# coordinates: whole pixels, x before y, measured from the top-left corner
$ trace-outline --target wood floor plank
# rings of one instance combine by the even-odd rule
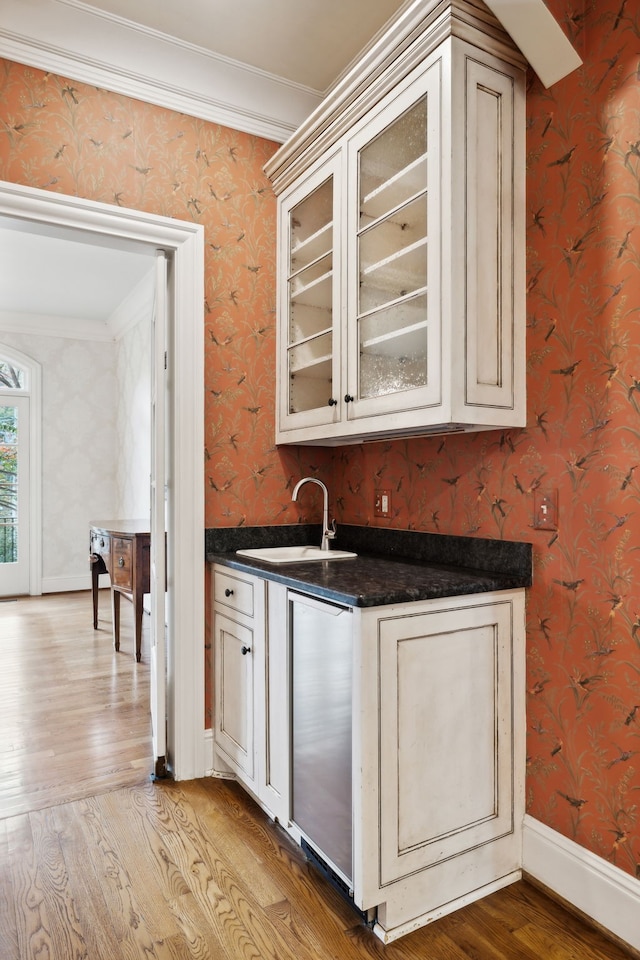
[[[120,946],[115,934],[112,916],[107,906],[103,892],[103,885],[94,868],[94,863],[88,852],[77,805],[70,803],[53,807],[53,815],[75,900],[79,921],[87,947],[87,957],[93,960],[107,960],[120,957]]]
[[[15,907],[16,901],[12,872],[10,865],[10,851],[8,833],[8,821],[0,821],[0,956],[6,960],[20,960],[19,951]]]
[[[284,892],[273,873],[266,865],[262,850],[251,842],[253,834],[261,835],[262,824],[268,822],[266,816],[263,821],[255,816],[256,808],[253,803],[248,813],[243,803],[233,804],[232,829],[216,830],[216,825],[211,816],[211,805],[206,794],[191,790],[188,797],[189,805],[205,837],[214,845],[219,856],[234,864],[234,869],[241,881],[250,886],[255,900],[262,906],[278,902],[284,898]],[[226,819],[230,815],[227,810]]]
[[[100,810],[99,797],[82,800],[79,810],[81,826],[84,835],[87,854],[91,859],[100,881],[107,908],[113,920],[115,934],[124,957],[136,960],[140,957],[157,957],[153,936],[147,925],[146,918],[140,908],[138,896],[113,840],[110,823],[107,828]]]
[[[136,894],[138,906],[155,941],[171,938],[179,932],[171,911],[167,910],[168,895],[181,895],[188,891],[188,885],[169,856],[165,836],[157,831],[143,832],[140,828],[140,817],[133,815],[128,803],[130,792],[123,789],[116,794],[112,792],[102,795],[97,800],[103,825],[108,825],[110,845],[114,848]]]
[[[219,943],[213,934],[207,914],[203,912],[193,895],[188,893],[168,901],[168,907],[181,931],[180,942],[176,937],[170,945],[174,947],[180,945],[181,950],[188,949],[188,956],[198,960],[223,960],[227,955],[222,953]],[[181,952],[180,957],[187,955]]]
[[[81,960],[86,957],[86,945],[80,925],[74,895],[71,889],[65,861],[55,826],[52,809],[41,811],[37,811],[30,814],[35,859],[38,865],[38,882],[46,909],[51,940],[56,946],[56,951],[69,960]]]

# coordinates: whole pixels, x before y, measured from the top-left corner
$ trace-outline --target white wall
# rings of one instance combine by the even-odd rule
[[[89,585],[88,547],[90,521],[111,518],[116,508],[116,480],[114,452],[117,448],[116,422],[116,343],[6,332],[0,332],[0,340],[38,361],[42,367],[42,592],[71,589]]]
[[[24,333],[0,329],[0,341],[41,363],[42,369],[42,593],[89,588],[90,584],[89,551],[89,527],[92,521],[147,518],[151,514],[149,485],[151,448],[151,322],[154,271],[149,271],[111,316],[109,323],[116,339],[91,339],[44,335],[37,325],[29,332],[30,317],[24,319]],[[49,318],[49,327],[57,321]]]
[[[149,313],[125,332],[116,345],[116,380],[117,384],[116,433],[118,448],[116,472],[116,500],[118,518],[141,519],[150,517],[151,412],[151,326]]]

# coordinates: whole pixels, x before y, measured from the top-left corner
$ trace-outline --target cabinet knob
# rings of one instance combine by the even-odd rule
[[[125,561],[123,557],[121,555],[118,560],[118,566],[120,567],[124,567],[125,563]]]
[[[246,646],[242,646],[241,651],[242,655],[244,656],[251,652],[251,648]]]
[[[344,399],[346,403],[352,402],[354,401],[354,397],[352,395],[346,394],[345,393]]]
[[[330,406],[334,406],[337,405],[338,401],[336,399],[332,398],[331,397],[328,401],[328,405]]]
[[[233,589],[226,588],[224,592],[225,597],[228,597],[232,596],[234,592]]]

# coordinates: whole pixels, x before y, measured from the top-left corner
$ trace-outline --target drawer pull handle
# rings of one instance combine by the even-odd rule
[[[121,555],[118,560],[118,566],[120,567],[124,567],[125,563],[125,561],[123,557]]]
[[[241,651],[242,655],[245,656],[249,653],[251,652],[251,648],[246,646],[242,646]]]
[[[225,593],[225,597],[229,597],[233,595],[234,592],[233,589],[226,588],[224,592]]]

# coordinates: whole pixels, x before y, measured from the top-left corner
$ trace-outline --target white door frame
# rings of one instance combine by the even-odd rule
[[[0,332],[0,355],[14,361],[17,365],[28,373],[28,389],[22,393],[28,395],[30,401],[29,407],[29,595],[40,595],[42,591],[42,539],[40,534],[42,523],[42,487],[41,434],[42,413],[41,404],[41,385],[42,381],[41,364],[30,356],[1,341],[2,334]],[[16,395],[21,395],[20,391],[16,391]]]
[[[204,359],[203,307],[204,301],[204,227],[196,224],[0,181],[0,215],[20,219],[22,229],[38,232],[63,228],[86,231],[89,241],[113,246],[114,237],[121,247],[143,243],[166,250],[171,259],[169,291],[174,312],[168,336],[168,355],[170,376],[167,416],[173,426],[169,463],[169,488],[167,576],[171,597],[167,610],[171,648],[168,652],[167,717],[168,750],[171,773],[179,780],[201,777],[205,775],[204,664]]]

